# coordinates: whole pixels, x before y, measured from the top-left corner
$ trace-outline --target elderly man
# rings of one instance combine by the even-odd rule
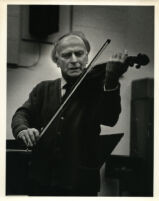
[[[62,78],[49,81],[44,81],[37,85],[32,91],[28,99],[16,112],[13,117],[12,124],[13,135],[17,139],[22,139],[27,147],[33,147],[33,157],[30,169],[30,184],[31,188],[30,195],[47,195],[58,196],[62,195],[69,196],[96,196],[100,186],[100,179],[98,163],[98,158],[100,125],[114,126],[118,119],[121,110],[120,101],[120,86],[118,81],[120,76],[126,71],[127,67],[124,62],[127,57],[127,55],[121,53],[114,55],[108,63],[104,64],[104,81],[98,82],[94,79],[86,79],[81,86],[73,96],[68,104],[63,109],[49,128],[44,135],[40,138],[40,132],[47,124],[62,102],[66,94],[67,86],[73,85],[85,69],[88,61],[88,55],[90,51],[90,45],[84,34],[77,32],[73,32],[60,37],[55,44],[52,54],[52,59],[61,70]]]

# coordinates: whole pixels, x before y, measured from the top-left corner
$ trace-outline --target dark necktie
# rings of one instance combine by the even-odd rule
[[[64,85],[63,88],[64,89],[66,90],[64,95],[62,97],[62,102],[65,100],[71,91],[72,87],[72,84],[68,83]]]

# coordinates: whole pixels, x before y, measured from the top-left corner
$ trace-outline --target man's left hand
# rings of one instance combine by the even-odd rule
[[[106,89],[113,89],[117,84],[120,77],[126,72],[128,68],[128,64],[125,62],[128,56],[128,54],[126,50],[123,54],[121,53],[117,53],[113,55],[107,63],[106,66],[105,84]]]

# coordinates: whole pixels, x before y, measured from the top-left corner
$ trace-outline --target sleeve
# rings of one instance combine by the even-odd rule
[[[100,124],[113,127],[117,122],[118,121],[121,110],[121,105],[120,88],[120,84],[118,84],[118,88],[116,90],[108,91],[103,91],[101,95],[102,96],[100,100],[101,100],[99,108],[99,114]]]
[[[29,95],[29,97],[27,101],[19,108],[17,110],[13,116],[11,125],[13,134],[16,139],[18,134],[18,133],[23,130],[29,128],[34,127],[36,124],[36,117],[38,116],[40,105],[40,98],[39,94],[41,86],[41,84],[39,84],[33,89]]]

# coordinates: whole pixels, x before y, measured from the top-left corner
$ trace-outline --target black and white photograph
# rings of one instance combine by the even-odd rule
[[[70,196],[79,197],[125,197],[154,197],[154,100],[155,64],[154,60],[155,28],[155,5],[109,5],[59,4],[17,4],[7,4],[6,66],[6,136],[5,141],[6,145],[5,154],[5,194],[7,198],[13,196],[56,196],[66,197]]]

